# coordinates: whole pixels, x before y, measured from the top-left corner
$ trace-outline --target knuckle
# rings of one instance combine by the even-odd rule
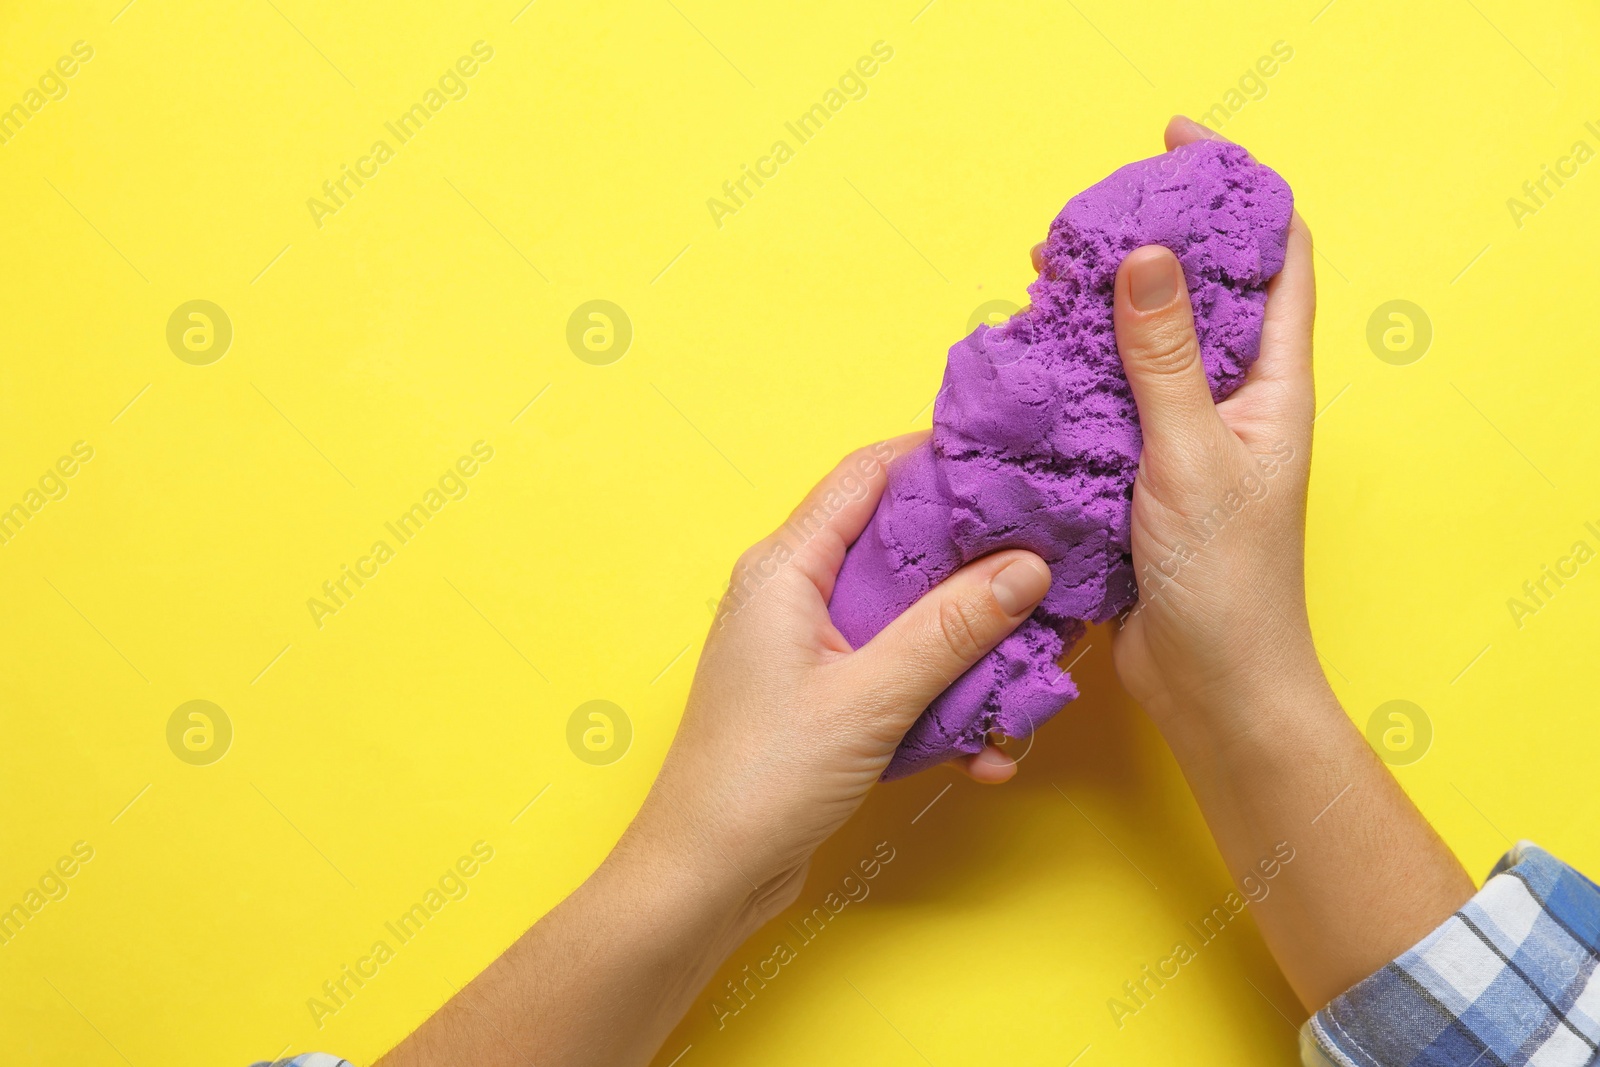
[[[939,608],[938,619],[941,634],[947,648],[955,657],[964,662],[976,660],[987,645],[983,638],[987,614],[967,597],[957,597],[942,602]]]
[[[886,466],[895,452],[891,443],[886,440],[876,442],[854,450],[842,459],[837,468],[842,477],[864,479],[874,477],[880,468]]]
[[[1302,215],[1296,212],[1293,218],[1292,225],[1298,229],[1303,237],[1308,247],[1314,246],[1314,236],[1308,224]]]
[[[1188,373],[1199,360],[1198,340],[1192,329],[1167,328],[1158,330],[1141,345],[1137,355],[1140,365],[1152,373],[1162,375],[1174,375]]]
[[[843,471],[859,469],[872,461],[882,443],[875,443],[858,447],[845,454],[836,465],[836,469]]]
[[[749,596],[779,577],[785,568],[781,565],[791,557],[769,540],[763,540],[750,547],[739,556],[730,574],[729,590],[743,596]]]
[[[731,578],[735,583],[743,577],[755,571],[765,557],[765,542],[757,542],[739,555],[731,571]]]

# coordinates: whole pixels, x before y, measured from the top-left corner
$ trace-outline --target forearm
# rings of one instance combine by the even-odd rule
[[[1460,907],[1474,892],[1471,880],[1348,719],[1315,663],[1309,662],[1226,707],[1188,708],[1162,725],[1169,742],[1188,779],[1232,875],[1259,900],[1251,905],[1265,940],[1304,1006],[1313,1011],[1399,955]],[[1293,850],[1290,862],[1281,862],[1285,850]]]
[[[377,1067],[419,1067],[463,1063],[493,1067],[526,1067],[527,1063],[575,1065],[645,1065],[724,958],[760,925],[748,886],[720,862],[701,866],[689,850],[671,847],[631,832],[593,876],[523,935],[512,947],[383,1060]]]
[[[751,597],[728,596],[708,637],[673,744],[637,818],[599,871],[382,1061],[380,1067],[638,1065],[646,1063],[732,950],[795,901],[815,850],[855,812],[888,765],[900,740],[930,702],[1030,617],[1049,589],[1049,570],[1041,558],[1022,550],[1004,550],[972,562],[935,587],[863,646],[853,650],[831,620],[828,605],[846,550],[866,529],[888,483],[887,462],[919,446],[926,436],[910,434],[848,455],[796,510],[812,532],[796,546],[792,520],[747,552],[732,576],[736,588],[753,567],[763,575]],[[963,640],[953,641],[940,622],[955,616],[965,621]]]

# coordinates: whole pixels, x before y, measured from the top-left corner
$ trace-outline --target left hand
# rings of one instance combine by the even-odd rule
[[[847,549],[867,525],[886,486],[888,461],[923,441],[925,432],[870,446],[847,457],[797,508],[794,519],[741,556],[701,657],[681,724],[655,785],[621,846],[657,845],[746,885],[759,921],[776,913],[797,896],[812,852],[848,819],[878,779],[906,731],[932,700],[1030,615],[1049,587],[1050,573],[1038,555],[1022,550],[1005,550],[975,561],[932,590],[863,647],[853,651],[831,621],[827,605]],[[971,777],[984,782],[1003,782],[1014,773],[1014,763],[992,746],[957,762]],[[806,536],[799,516],[813,519]]]

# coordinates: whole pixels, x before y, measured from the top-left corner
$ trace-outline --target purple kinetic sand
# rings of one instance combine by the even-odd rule
[[[1024,739],[1078,693],[1056,661],[1091,622],[1107,621],[1136,600],[1129,536],[1131,494],[1142,442],[1135,407],[1115,346],[1112,317],[1114,278],[1123,256],[1144,244],[1162,244],[1176,253],[1188,281],[1205,368],[1215,399],[1234,390],[1257,355],[1268,281],[1283,265],[1292,204],[1292,192],[1280,177],[1231,144],[1202,140],[1123,168],[1071,200],[1051,225],[1041,274],[1029,289],[1033,304],[1000,327],[983,326],[950,349],[930,441],[891,466],[886,496],[843,564],[830,606],[833,621],[856,648],[959,567],[994,550],[1021,547],[1047,560],[1054,583],[1033,616],[943,693],[910,728],[883,777],[897,778],[982,747],[989,731]]]

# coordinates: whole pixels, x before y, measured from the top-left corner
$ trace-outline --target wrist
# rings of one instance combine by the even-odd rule
[[[695,927],[710,948],[720,946],[725,956],[790,902],[776,889],[787,877],[772,878],[743,849],[720,834],[714,819],[682,816],[673,805],[654,795],[630,826],[605,864],[611,877],[640,887],[660,914]]]
[[[749,885],[733,872],[651,828],[638,827],[636,820],[597,870],[562,907],[577,903],[589,950],[601,956],[626,956],[631,988],[638,990],[641,1007],[664,1036],[715,974],[718,968],[761,924]]]
[[[1205,755],[1219,759],[1242,748],[1278,745],[1332,721],[1348,728],[1348,722],[1314,655],[1276,658],[1205,685],[1189,687],[1182,691],[1167,691],[1147,703],[1146,710],[1180,761],[1186,755]]]

